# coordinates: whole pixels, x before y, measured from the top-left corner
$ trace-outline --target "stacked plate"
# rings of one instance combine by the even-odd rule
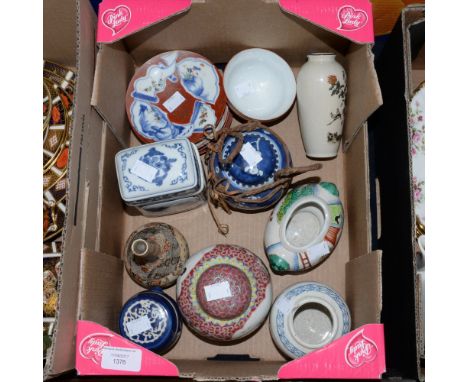
[[[205,192],[206,183],[201,160],[197,147],[186,138],[179,138],[130,148],[118,152],[115,157],[117,174],[121,196],[127,205],[135,207],[143,214],[149,216],[161,216],[185,211],[196,207],[204,203],[206,199]]]
[[[223,85],[223,78],[221,72],[206,58],[196,53],[187,51],[178,50],[159,54],[146,62],[138,69],[129,84],[126,97],[126,108],[129,121],[136,136],[144,143],[160,142],[165,140],[186,137],[194,144],[202,155],[206,150],[207,140],[204,134],[205,127],[211,125],[217,130],[230,125],[232,117],[229,111]]]
[[[65,200],[67,185],[67,180],[66,176],[68,163],[69,146],[71,134],[75,73],[70,69],[48,61],[43,61],[43,68],[43,238],[44,242],[52,240],[62,233],[66,212]]]

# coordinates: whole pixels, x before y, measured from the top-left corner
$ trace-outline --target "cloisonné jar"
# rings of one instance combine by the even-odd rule
[[[181,312],[188,326],[201,336],[211,341],[222,342],[235,340],[245,337],[260,327],[267,315],[272,301],[272,287],[269,272],[259,257],[248,250],[239,246],[219,244],[204,249],[189,258],[186,264],[186,270],[177,281],[177,301]]]

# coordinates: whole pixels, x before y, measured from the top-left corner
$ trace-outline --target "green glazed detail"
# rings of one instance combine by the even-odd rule
[[[280,272],[289,271],[290,269],[288,262],[279,256],[272,254],[274,255],[269,255],[269,260],[271,267],[274,271]]]
[[[300,198],[304,196],[313,195],[314,193],[314,185],[305,185],[300,187],[299,187],[288,192],[281,205],[278,211],[277,216],[278,222],[280,222],[292,204],[294,203]]]
[[[339,192],[335,184],[334,183],[326,182],[321,182],[320,185],[322,187],[332,194],[333,195],[338,197],[339,196]]]

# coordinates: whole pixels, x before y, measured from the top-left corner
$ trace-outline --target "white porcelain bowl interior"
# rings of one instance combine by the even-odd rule
[[[296,81],[293,73],[286,61],[276,54],[268,50],[257,48],[252,48],[240,52],[231,59],[226,67],[224,74],[224,86],[227,97],[232,107],[243,116],[249,119],[264,121],[272,120],[280,117],[290,108],[296,98]]]

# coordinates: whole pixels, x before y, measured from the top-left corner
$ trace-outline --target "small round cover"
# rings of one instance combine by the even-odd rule
[[[174,227],[165,223],[155,222],[146,224],[134,231],[129,237],[126,242],[124,262],[126,270],[133,281],[145,288],[149,288],[157,286],[163,287],[167,287],[176,282],[178,276],[183,272],[185,263],[189,256],[189,250],[188,245],[183,235]],[[135,258],[132,246],[137,240],[143,240],[151,245],[154,250],[150,255],[154,255],[150,262],[142,262]]]
[[[206,339],[219,342],[234,340],[244,337],[251,333],[261,325],[268,313],[272,300],[272,287],[269,272],[259,257],[246,249],[235,245],[220,244],[206,248],[191,256],[186,264],[186,271],[177,279],[177,301],[180,309],[189,327]]]
[[[222,183],[227,184],[227,191],[233,191],[240,190],[247,191],[256,189],[274,182],[276,172],[292,166],[292,161],[287,147],[280,137],[273,132],[262,128],[247,132],[242,132],[244,141],[239,154],[234,157],[232,163],[228,164],[222,164],[219,159],[220,155],[223,160],[228,158],[236,146],[238,138],[234,137],[228,137],[225,141],[221,152],[219,156],[214,154],[210,163],[210,169],[218,179],[224,179]],[[265,201],[257,203],[238,203],[231,199],[226,200],[233,208],[242,209],[260,209],[269,207],[278,201],[283,194],[280,190],[277,194]],[[270,189],[249,197],[252,201],[267,196],[271,191]]]
[[[139,345],[156,352],[162,353],[168,350],[176,343],[180,336],[182,328],[182,321],[176,304],[174,300],[159,288],[153,288],[153,289],[136,294],[127,301],[121,310],[119,322],[119,326],[121,335]]]
[[[131,80],[127,90],[126,101],[127,114],[131,125],[134,132],[141,141],[148,143],[183,137],[190,139],[199,149],[207,143],[203,134],[204,126],[209,125],[221,127],[226,122],[227,104],[226,96],[224,92],[222,74],[208,59],[196,53],[181,50],[162,53],[150,59],[138,69]]]

